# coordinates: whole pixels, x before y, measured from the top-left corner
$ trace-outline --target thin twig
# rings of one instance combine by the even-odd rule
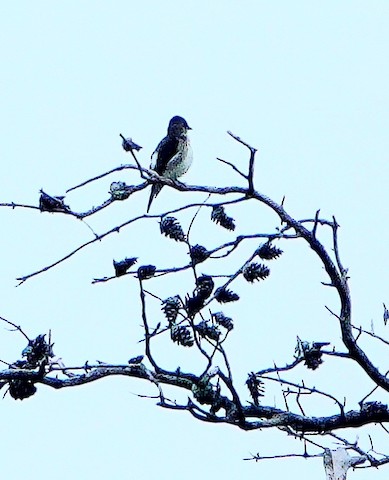
[[[230,167],[240,175],[246,180],[248,180],[248,176],[239,170],[235,165],[230,162],[227,161],[220,158],[215,158],[219,161],[230,166]]]
[[[311,393],[315,393],[321,395],[330,399],[334,401],[338,406],[342,415],[344,415],[344,405],[340,402],[333,396],[327,393],[317,389],[316,387],[308,387],[304,385],[300,385],[280,378],[281,377],[276,378],[265,376],[260,376],[265,380],[270,380],[276,382],[294,387],[300,390],[302,389],[306,390]],[[295,393],[297,396],[297,392],[294,392],[290,391],[290,393]]]
[[[249,185],[248,190],[248,194],[250,195],[254,193],[254,179],[253,181],[254,173],[254,167],[255,155],[257,151],[258,150],[254,148],[247,143],[245,142],[239,137],[235,135],[230,131],[226,132],[238,142],[242,144],[247,147],[250,151],[250,156],[248,174],[246,178],[248,178],[248,183]]]
[[[304,454],[285,454],[269,456],[262,456],[258,454],[254,455],[252,456],[254,457],[248,458],[243,458],[244,461],[251,461],[253,460],[257,462],[262,460],[273,459],[295,458],[312,458],[321,457],[324,455],[320,454],[308,454],[310,455]]]
[[[146,310],[145,296],[143,288],[143,283],[141,279],[139,279],[140,293],[141,302],[142,308],[142,317],[145,334],[145,353],[148,359],[153,366],[157,372],[162,371],[158,365],[153,358],[151,353],[150,342],[150,336],[149,329],[147,321]]]
[[[211,194],[210,193],[204,201],[202,205],[200,205],[192,218],[192,219],[188,228],[187,235],[187,239],[189,245],[189,238],[191,229],[193,225],[194,221],[196,218],[201,209],[204,205],[209,199],[211,196]]]
[[[129,164],[123,164],[108,171],[96,176],[89,179],[81,183],[66,190],[66,194],[72,191],[82,187],[97,180],[98,180],[115,172],[120,171],[127,169],[139,169],[133,165]]]
[[[340,257],[338,243],[338,236],[337,234],[339,226],[335,218],[335,216],[333,216],[333,225],[334,223],[333,230],[333,235],[334,251],[337,264],[342,277],[346,277],[348,270],[344,268],[341,262]]]
[[[0,320],[3,321],[12,326],[24,336],[27,340],[28,341],[30,341],[30,339],[27,335],[22,329],[21,327],[12,322],[8,320],[3,317],[0,316]]]
[[[378,340],[387,345],[389,345],[389,341],[386,340],[382,337],[376,334],[363,329],[361,328],[363,327],[357,327],[353,325],[351,325],[352,329],[358,330],[360,336],[361,332],[362,333],[366,334]]]
[[[314,223],[313,229],[312,230],[312,234],[315,239],[316,237],[316,235],[318,223],[320,211],[320,209],[319,208],[316,212]]]
[[[40,211],[40,207],[38,206],[24,204],[14,203],[15,202],[6,203],[2,202],[4,203],[0,203],[0,207],[8,207],[13,209],[18,208],[24,208],[38,210]],[[64,213],[66,212],[61,212]]]
[[[293,369],[303,361],[305,361],[304,360],[303,356],[302,358],[298,358],[293,361],[292,363],[287,365],[283,367],[277,367],[276,364],[273,368],[269,368],[261,370],[255,373],[259,376],[270,373],[286,371]]]

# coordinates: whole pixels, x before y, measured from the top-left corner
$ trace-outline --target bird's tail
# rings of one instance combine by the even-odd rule
[[[163,186],[164,185],[157,184],[153,184],[152,187],[150,196],[147,208],[147,213],[148,213],[151,206],[151,204],[153,200],[160,192]]]

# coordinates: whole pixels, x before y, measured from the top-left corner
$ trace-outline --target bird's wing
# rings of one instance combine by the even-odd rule
[[[163,175],[166,169],[168,163],[174,156],[177,153],[179,140],[167,136],[160,142],[151,157],[152,161],[151,168],[153,168],[159,175]]]

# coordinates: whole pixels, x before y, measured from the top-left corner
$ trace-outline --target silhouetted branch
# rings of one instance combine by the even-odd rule
[[[114,275],[94,279],[92,283],[102,283],[127,275],[138,278],[143,337],[140,343],[144,353],[120,365],[97,362],[67,368],[52,350],[53,344],[42,335],[30,340],[20,327],[4,318],[0,319],[20,332],[29,341],[19,360],[9,363],[2,360],[8,368],[0,372],[0,388],[7,385],[12,398],[23,399],[33,395],[40,384],[56,389],[79,386],[111,376],[133,377],[151,382],[158,388],[158,397],[158,405],[166,409],[187,411],[196,419],[210,423],[225,423],[247,431],[274,427],[288,435],[303,441],[304,453],[269,456],[254,455],[246,460],[297,457],[307,458],[321,456],[328,460],[333,453],[323,444],[333,438],[340,442],[342,448],[352,450],[359,455],[350,461],[353,467],[379,466],[389,462],[389,457],[378,453],[372,448],[368,451],[334,434],[338,430],[376,424],[387,430],[383,423],[389,422],[389,407],[377,401],[365,401],[380,388],[389,392],[388,372],[383,374],[358,344],[359,337],[364,333],[388,347],[389,341],[352,323],[348,271],[341,263],[337,221],[321,218],[319,209],[313,218],[296,219],[286,211],[284,198],[280,205],[254,188],[254,172],[256,149],[229,131],[231,137],[250,151],[247,174],[230,162],[218,158],[247,181],[246,187],[189,185],[160,176],[152,170],[142,167],[134,152],[141,147],[122,136],[124,149],[130,152],[136,164],[121,165],[68,189],[67,194],[122,170],[135,170],[144,181],[136,185],[113,181],[110,187],[110,198],[82,213],[73,212],[64,202],[64,197],[54,196],[41,192],[40,207],[13,203],[1,203],[0,207],[23,208],[67,214],[80,219],[94,215],[118,201],[124,201],[153,184],[165,185],[179,192],[207,195],[205,200],[191,203],[157,214],[138,214],[98,235],[92,230],[93,237],[56,261],[32,273],[18,278],[20,284],[59,265],[90,245],[141,221],[159,221],[161,234],[174,243],[181,242],[189,255],[189,260],[167,266],[142,265],[137,269],[132,268],[137,260],[136,255],[114,262]],[[264,281],[270,274],[269,261],[274,262],[284,252],[277,246],[296,239],[302,242],[315,254],[325,272],[324,285],[329,286],[340,302],[340,308],[334,311],[326,307],[338,323],[346,352],[324,349],[330,342],[309,342],[298,339],[294,360],[283,366],[260,367],[256,373],[250,372],[246,382],[248,402],[240,391],[241,379],[234,381],[233,364],[226,348],[236,322],[218,309],[240,300],[240,294],[230,289],[231,285],[238,291],[240,279],[247,282]],[[296,381],[291,377],[303,367],[315,370],[323,363],[323,354],[340,362],[346,359],[354,361],[375,384],[359,403],[360,409],[345,411],[346,402],[319,388],[307,386],[304,380]],[[179,366],[174,372],[161,368],[154,338],[161,335],[175,343],[174,348],[196,353],[199,364],[193,373],[184,373]],[[252,221],[252,230],[239,235],[231,233],[239,230],[239,220],[231,217],[228,207],[243,206],[250,200],[250,206],[267,206],[276,216],[278,225],[266,232],[259,231],[255,216]],[[209,213],[209,226],[223,229],[230,239],[211,247],[191,243],[200,218],[199,211]],[[144,280],[155,286],[152,279],[188,271],[188,284],[178,284],[167,299],[144,288]],[[307,402],[318,395],[331,401],[337,414],[308,416]],[[276,408],[266,396],[266,388],[272,383],[279,383],[285,404],[283,408]],[[153,327],[148,324],[147,309],[151,297],[161,303],[162,314]],[[162,385],[166,391],[171,386],[187,391],[188,401],[184,405],[165,397]],[[176,215],[182,213],[192,214],[189,226],[185,231]],[[328,247],[318,239],[329,226],[332,232]],[[307,445],[324,450],[319,454],[307,453]],[[235,262],[233,269],[224,260],[230,258]],[[384,323],[389,316],[384,303]],[[210,202],[211,195],[218,195],[218,201]],[[276,330],[277,324],[261,327]],[[281,371],[289,378],[280,378]],[[172,261],[173,255],[163,261]],[[217,309],[207,309],[217,305]]]
[[[12,322],[8,320],[3,317],[0,316],[0,320],[12,326],[18,331],[29,341],[30,339],[27,335],[22,329],[21,327]]]

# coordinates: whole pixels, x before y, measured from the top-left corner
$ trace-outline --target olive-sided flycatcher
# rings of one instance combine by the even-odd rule
[[[163,138],[156,148],[151,157],[152,161],[150,168],[160,175],[169,179],[176,180],[181,176],[187,172],[191,165],[193,157],[192,150],[189,139],[187,135],[188,130],[191,130],[185,119],[179,116],[175,116],[170,120],[168,128],[167,137]],[[158,184],[153,184],[147,210],[148,213],[153,200],[161,190],[164,185]]]

